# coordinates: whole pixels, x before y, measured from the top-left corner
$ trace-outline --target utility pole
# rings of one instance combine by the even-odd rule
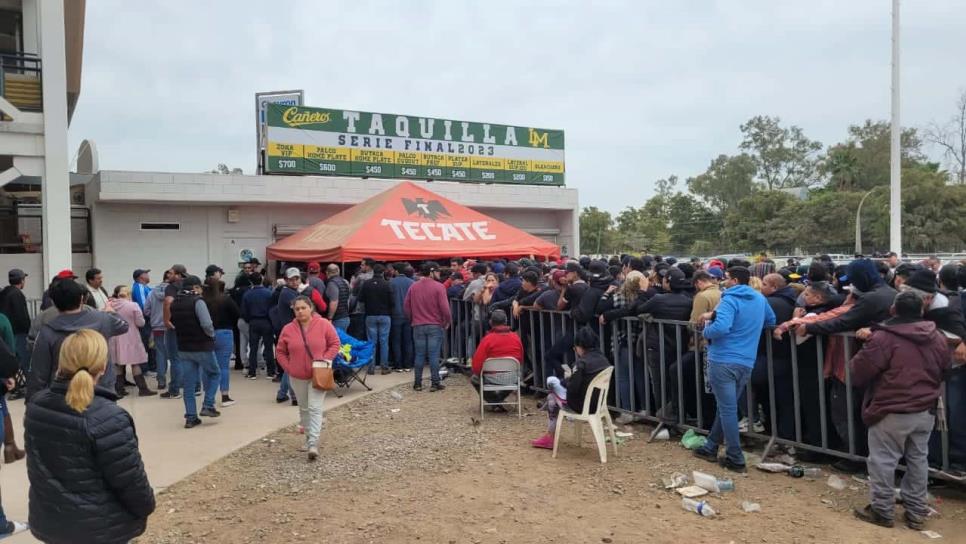
[[[892,0],[892,60],[891,115],[890,198],[890,249],[902,257],[901,210],[901,138],[900,109],[900,76],[899,23],[899,0]]]

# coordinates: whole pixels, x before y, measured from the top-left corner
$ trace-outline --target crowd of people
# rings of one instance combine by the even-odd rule
[[[149,269],[134,269],[131,284],[105,289],[102,270],[89,269],[82,280],[69,269],[58,274],[45,289],[40,312],[31,317],[23,290],[28,278],[22,270],[9,270],[9,285],[0,294],[0,337],[19,362],[20,372],[4,381],[10,397],[26,399],[25,432],[32,501],[55,501],[78,516],[93,505],[51,495],[56,486],[87,485],[78,481],[62,482],[70,458],[91,456],[87,470],[98,472],[115,494],[96,499],[123,507],[126,516],[105,542],[134,537],[153,508],[130,417],[112,402],[136,386],[137,395],[183,400],[185,428],[194,428],[236,402],[230,392],[231,370],[251,381],[262,375],[277,384],[276,402],[298,405],[308,460],[318,459],[325,393],[312,386],[313,367],[334,362],[340,348],[340,334],[373,342],[376,354],[367,373],[413,372],[413,390],[423,390],[423,370],[428,364],[430,391],[444,391],[440,368],[448,328],[457,327],[451,338],[466,345],[474,385],[500,378],[482,373],[485,359],[511,356],[521,362],[530,385],[550,392],[541,403],[551,422],[533,447],[552,449],[555,418],[560,409],[579,410],[585,402],[587,384],[603,369],[615,365],[614,406],[625,424],[644,411],[671,422],[707,415],[709,437],[694,455],[739,472],[747,470],[739,436],[743,430],[768,431],[774,419],[778,436],[793,441],[800,425],[803,443],[822,446],[823,415],[831,424],[830,445],[869,458],[866,467],[840,460],[836,468],[855,472],[867,467],[872,490],[871,506],[855,514],[879,525],[891,525],[892,472],[902,457],[908,466],[902,487],[907,525],[921,527],[936,402],[943,382],[960,389],[966,386],[957,365],[966,362],[966,265],[903,262],[894,254],[881,259],[858,258],[846,266],[821,255],[806,265],[760,258],[679,261],[650,255],[540,262],[531,259],[451,260],[447,266],[436,263],[383,263],[365,258],[348,279],[337,264],[290,263],[274,281],[254,258],[230,282],[221,266],[209,265],[201,278],[177,264],[162,273],[162,281],[152,287]],[[947,394],[951,463],[966,469],[966,391]],[[563,312],[574,324],[555,334],[523,317],[525,311]],[[26,455],[16,444],[4,394],[0,398],[3,414],[5,462],[15,462]],[[49,541],[65,541],[50,519],[31,508],[33,532]],[[94,421],[104,435],[77,433],[54,449],[42,446],[65,436],[55,430],[58,425],[80,430]],[[801,461],[820,461],[821,455],[802,448],[793,452]],[[24,529],[0,516],[0,535]],[[500,402],[506,395],[487,391],[489,402]],[[818,411],[822,390],[828,407]],[[853,330],[855,340],[836,334]],[[474,339],[475,327],[487,334]]]

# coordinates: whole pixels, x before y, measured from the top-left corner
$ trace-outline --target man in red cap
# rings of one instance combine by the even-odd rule
[[[326,287],[325,281],[320,277],[321,273],[321,266],[319,262],[309,262],[307,265],[307,276],[306,283],[322,296],[325,293]]]

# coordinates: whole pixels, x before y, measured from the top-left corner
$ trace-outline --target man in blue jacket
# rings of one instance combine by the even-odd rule
[[[702,316],[705,323],[703,335],[708,341],[709,380],[717,405],[717,413],[708,439],[704,446],[694,451],[695,456],[711,462],[719,462],[722,467],[738,472],[746,472],[745,461],[740,445],[737,411],[737,399],[745,389],[755,363],[758,345],[763,328],[775,326],[775,314],[763,296],[748,285],[751,274],[746,267],[732,267],[727,270],[726,288],[715,311]],[[723,438],[727,455],[719,461],[717,453]]]

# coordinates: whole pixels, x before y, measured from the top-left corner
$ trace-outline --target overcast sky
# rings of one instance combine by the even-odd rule
[[[385,2],[344,1],[270,3],[245,1],[165,2],[149,3],[101,0],[87,3],[82,91],[70,131],[71,153],[84,138],[97,142],[101,168],[187,172],[208,170],[221,162],[255,172],[255,92],[304,88],[307,105],[561,129],[566,133],[566,185],[580,189],[581,206],[595,205],[612,211],[642,203],[653,193],[653,181],[673,173],[685,178],[702,172],[715,155],[737,151],[739,124],[757,114],[776,115],[827,145],[844,139],[848,124],[889,117],[891,3],[885,0],[622,2],[429,1]],[[902,91],[903,125],[919,126],[951,116],[957,93],[966,87],[962,58],[966,48],[966,13],[961,0],[905,1],[902,10]]]

